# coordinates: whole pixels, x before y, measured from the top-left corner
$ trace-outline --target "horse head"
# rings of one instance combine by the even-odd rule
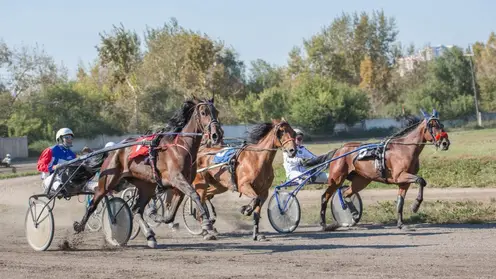
[[[282,148],[283,152],[286,152],[290,158],[295,157],[296,153],[295,132],[288,122],[283,118],[280,120],[272,120],[273,128],[275,132],[275,139],[276,137],[275,147]]]
[[[438,110],[433,109],[431,116],[422,109],[420,110],[426,122],[426,132],[424,135],[425,140],[434,143],[437,148],[441,147],[441,150],[445,151],[449,149],[450,143],[447,132],[444,129],[444,125],[440,122]]]
[[[218,112],[214,105],[214,99],[200,101],[197,103],[195,108],[197,121],[199,122],[202,132],[207,135],[208,139],[210,139],[212,144],[215,145],[221,141],[224,133],[218,120],[217,119]]]

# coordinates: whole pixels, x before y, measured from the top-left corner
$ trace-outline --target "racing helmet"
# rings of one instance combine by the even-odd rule
[[[67,128],[62,128],[58,130],[56,134],[56,142],[59,143],[63,143],[62,137],[68,135],[72,135],[70,136],[74,137],[74,134],[71,129]],[[73,144],[66,145],[65,143],[64,146],[69,147],[73,146],[71,145]]]
[[[105,148],[115,145],[115,143],[111,141],[109,142],[107,142],[104,147]]]
[[[296,135],[302,135],[303,136],[304,135],[302,131],[303,130],[301,130],[297,128],[294,129]]]

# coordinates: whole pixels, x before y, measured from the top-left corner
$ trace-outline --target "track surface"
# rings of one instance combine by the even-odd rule
[[[160,247],[154,250],[146,247],[142,234],[125,248],[110,248],[106,246],[102,232],[95,233],[85,232],[78,237],[73,236],[72,222],[82,217],[84,205],[75,198],[69,201],[57,200],[54,212],[56,232],[50,250],[45,252],[35,252],[28,246],[24,233],[24,219],[29,195],[41,192],[39,176],[0,180],[0,278],[230,278],[452,278],[490,278],[496,276],[496,268],[493,263],[496,256],[496,225],[417,226],[415,231],[403,232],[392,227],[370,226],[363,225],[353,230],[319,233],[316,224],[306,224],[305,219],[295,233],[288,235],[276,234],[268,223],[265,205],[263,210],[261,230],[267,232],[268,242],[255,242],[250,239],[251,220],[238,214],[237,208],[248,200],[231,193],[227,193],[214,199],[219,217],[215,225],[221,234],[218,240],[208,242],[199,237],[189,235],[180,221],[180,232],[173,232],[163,225],[155,229]],[[425,199],[468,199],[487,200],[496,196],[496,189],[458,189],[454,190],[426,189]],[[385,199],[394,200],[397,191],[383,190],[366,190],[361,194],[365,204]],[[322,191],[301,191],[298,196],[303,207],[317,204]],[[65,238],[75,245],[75,251],[61,251],[59,245]],[[412,200],[416,193],[414,189],[407,197]],[[176,220],[183,220],[179,212]]]

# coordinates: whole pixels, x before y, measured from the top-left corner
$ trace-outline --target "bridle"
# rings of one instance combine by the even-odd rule
[[[205,134],[205,129],[207,132],[208,138],[211,138],[212,125],[220,125],[214,113],[215,109],[212,102],[206,101],[208,102],[203,102],[199,103],[195,106],[196,112],[196,116],[197,124],[201,129],[202,134]],[[201,120],[200,122],[201,117],[199,114],[200,112],[198,108],[201,106],[205,106],[204,105],[208,106],[208,112],[210,115],[210,122],[205,126],[201,125]]]
[[[286,152],[287,152],[284,147],[286,143],[291,142],[289,141],[295,142],[295,140],[290,134],[289,138],[283,141],[281,141],[282,134],[280,138],[278,135],[279,131],[279,129],[281,126],[286,124],[289,125],[288,122],[284,121],[279,122],[281,123],[276,124],[274,131],[275,135],[275,137],[279,143],[281,148],[282,149]],[[287,133],[285,130],[284,133]]]
[[[435,117],[436,116],[431,116],[427,121],[427,129],[430,135],[431,135],[432,141],[429,141],[432,143],[438,148],[442,139],[448,139],[448,135],[447,133],[443,131],[435,135],[434,134],[433,130],[434,124],[433,126],[432,122],[435,122],[441,130],[445,127],[444,126],[441,122],[440,124],[439,118]]]

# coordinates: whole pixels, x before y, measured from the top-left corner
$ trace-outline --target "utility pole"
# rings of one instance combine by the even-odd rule
[[[472,78],[472,85],[473,89],[474,97],[476,112],[476,116],[477,122],[479,127],[482,127],[481,114],[479,110],[479,105],[477,95],[476,85],[475,76],[475,72],[472,59],[472,56],[474,56],[473,52],[472,54],[470,43],[468,47],[469,53],[465,53],[464,56],[469,56],[469,62],[471,70]]]

